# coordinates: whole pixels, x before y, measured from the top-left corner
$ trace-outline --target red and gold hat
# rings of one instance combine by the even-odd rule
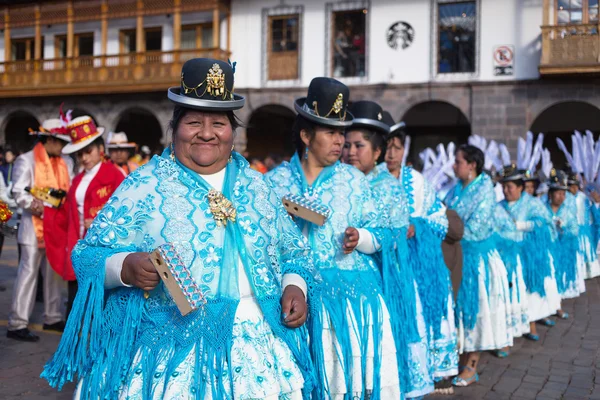
[[[44,121],[37,131],[30,129],[30,135],[47,136],[56,138],[62,140],[66,142],[71,142],[71,138],[68,132],[67,127],[71,120],[71,116],[72,110],[68,110],[66,114],[64,114],[62,109],[63,105],[61,103],[60,112],[60,118],[54,119],[48,119]]]
[[[76,152],[87,146],[104,133],[104,128],[96,126],[93,120],[90,116],[83,116],[76,118],[69,123],[67,127],[67,131],[72,141],[62,149],[63,154],[71,154]]]

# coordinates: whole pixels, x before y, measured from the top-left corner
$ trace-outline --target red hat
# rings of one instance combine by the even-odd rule
[[[71,143],[70,143],[62,149],[63,154],[72,154],[87,146],[104,133],[104,128],[96,126],[93,120],[90,116],[81,116],[73,120],[68,124],[67,129],[71,139]]]

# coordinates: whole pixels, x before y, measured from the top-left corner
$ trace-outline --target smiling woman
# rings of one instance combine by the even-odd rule
[[[172,121],[174,151],[179,161],[187,167],[200,174],[213,174],[223,169],[226,165],[234,148],[233,144],[237,123],[232,111],[214,113],[180,108],[184,111],[175,110],[174,114],[178,117]]]
[[[315,383],[304,328],[309,306],[321,305],[315,290],[319,287],[305,240],[265,181],[232,146],[237,124],[233,111],[243,107],[245,98],[233,93],[233,69],[228,63],[210,59],[194,59],[184,63],[180,87],[168,89],[168,98],[175,103],[172,123],[173,143],[169,148],[129,175],[110,199],[73,253],[73,262],[79,281],[79,292],[59,348],[42,375],[55,387],[76,376],[80,379],[76,398],[162,399],[166,398],[215,399],[301,399],[303,390],[307,398]],[[166,243],[191,273],[191,279],[181,283],[182,289],[196,288],[207,302],[185,316],[181,315],[167,287],[163,284],[148,254]],[[178,263],[171,269],[176,273],[182,268]]]

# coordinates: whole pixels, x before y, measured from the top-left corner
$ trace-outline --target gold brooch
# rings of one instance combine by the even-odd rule
[[[217,226],[226,226],[229,219],[233,224],[236,220],[237,212],[233,205],[231,201],[224,197],[222,193],[212,188],[208,193],[209,207]]]
[[[209,70],[206,80],[207,84],[207,91],[210,95],[215,96],[224,95],[225,77],[223,71],[216,62]]]

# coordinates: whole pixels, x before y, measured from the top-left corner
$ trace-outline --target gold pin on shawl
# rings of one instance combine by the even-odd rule
[[[339,115],[340,120],[343,121],[346,119],[346,111],[345,109],[343,115],[340,115],[341,110],[342,112],[343,106],[343,94],[339,93],[332,107],[329,112],[325,115],[325,118],[327,118],[333,113],[337,115]],[[320,117],[318,110],[318,105],[317,101],[313,101],[312,106],[313,104],[314,111],[316,115]]]
[[[233,205],[231,201],[226,198],[222,193],[212,188],[208,193],[209,207],[217,226],[226,226],[228,221],[231,221],[233,224],[236,220],[237,212]]]

